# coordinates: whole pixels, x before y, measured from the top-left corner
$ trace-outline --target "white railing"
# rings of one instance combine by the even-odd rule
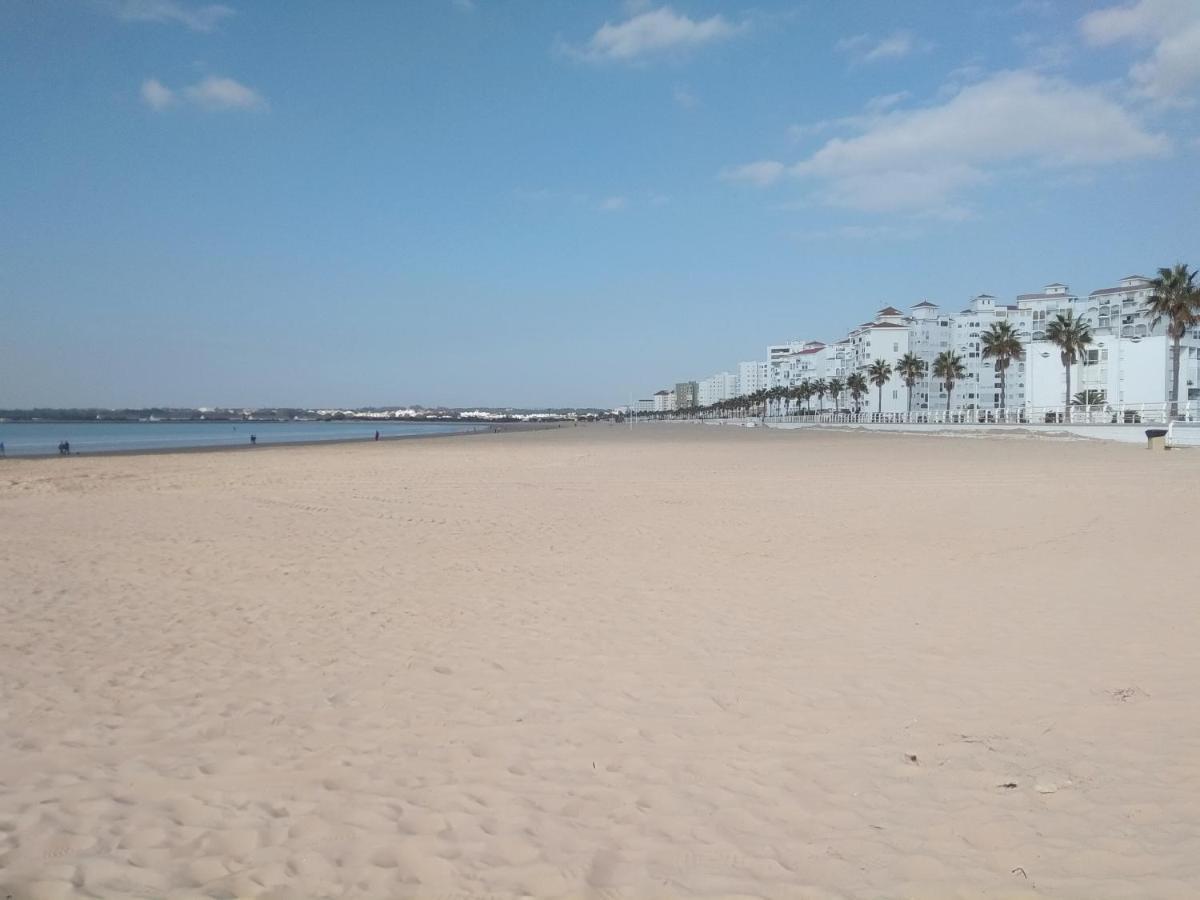
[[[959,424],[1034,425],[1059,424],[1063,425],[1166,424],[1173,418],[1186,424],[1200,423],[1200,401],[1192,400],[1179,403],[1178,412],[1173,416],[1171,402],[1141,403],[1111,403],[1072,406],[1066,409],[1062,406],[1030,406],[996,409],[915,410],[911,412],[877,412],[865,407],[858,411],[813,410],[765,417],[765,423],[860,424],[920,424],[953,425]]]
[[[1200,421],[1194,420],[1176,420],[1169,423],[1165,440],[1165,446],[1171,448],[1200,446]]]

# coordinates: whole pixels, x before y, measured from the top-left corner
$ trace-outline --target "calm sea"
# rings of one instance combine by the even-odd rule
[[[249,445],[251,434],[256,436],[258,445],[349,439],[372,439],[377,429],[383,437],[416,435],[466,433],[491,427],[460,423],[412,423],[390,422],[368,423],[320,422],[142,422],[120,423],[92,422],[53,423],[20,423],[0,422],[0,439],[8,456],[55,454],[60,441],[69,441],[73,453],[204,448]]]

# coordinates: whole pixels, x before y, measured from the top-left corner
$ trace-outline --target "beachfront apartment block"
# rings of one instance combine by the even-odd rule
[[[765,361],[746,361],[738,363],[738,396],[746,396],[752,394],[759,390],[769,387],[769,364]]]
[[[738,378],[730,372],[719,372],[699,382],[698,395],[698,406],[706,407],[721,401],[730,399],[738,395]]]
[[[695,381],[684,381],[676,384],[675,389],[675,409],[691,409],[698,405],[699,384]]]
[[[1107,404],[1163,403],[1171,399],[1172,344],[1163,321],[1155,325],[1144,309],[1152,288],[1150,280],[1137,274],[1121,278],[1117,285],[1092,291],[1085,298],[1073,293],[1068,285],[1054,281],[1038,291],[1018,295],[1011,304],[984,292],[975,296],[959,311],[947,311],[931,300],[921,300],[905,312],[889,304],[834,343],[795,340],[768,345],[765,360],[740,362],[731,397],[776,387],[790,388],[806,381],[843,379],[856,372],[863,373],[879,358],[895,368],[899,360],[910,351],[925,362],[927,372],[912,388],[911,411],[997,409],[1004,403],[1011,409],[1061,406],[1065,400],[1066,376],[1058,348],[1046,340],[1046,326],[1057,314],[1071,311],[1090,326],[1094,340],[1081,363],[1071,368],[1071,393],[1102,392]],[[983,334],[1000,321],[1010,322],[1026,350],[1020,359],[1012,361],[1003,383],[993,360],[983,357]],[[1181,400],[1200,400],[1200,329],[1191,328],[1181,342]],[[908,390],[899,375],[894,375],[881,392],[873,385],[861,405],[866,412],[903,413],[908,410]],[[945,350],[959,355],[966,371],[948,396],[943,383],[932,375],[933,360]],[[709,378],[696,391],[700,407],[726,399]],[[851,400],[844,392],[838,406],[848,408]],[[826,408],[832,408],[833,398],[826,398]]]

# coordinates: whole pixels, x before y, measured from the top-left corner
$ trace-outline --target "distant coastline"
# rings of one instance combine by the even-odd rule
[[[260,453],[272,450],[321,446],[341,446],[349,444],[376,443],[372,435],[305,440],[269,442],[255,444],[243,443],[205,446],[182,446],[72,451],[71,458],[153,456],[175,454],[194,454],[235,452]],[[565,423],[515,423],[498,423],[490,427],[476,423],[461,423],[472,427],[451,431],[438,431],[422,434],[403,434],[381,435],[378,443],[437,438],[464,437],[497,433],[524,432],[557,429]],[[60,456],[55,451],[8,455],[8,461],[23,460],[43,460]],[[4,424],[47,424],[43,423],[10,423]],[[78,424],[91,424],[85,420]],[[129,424],[151,424],[134,422]]]

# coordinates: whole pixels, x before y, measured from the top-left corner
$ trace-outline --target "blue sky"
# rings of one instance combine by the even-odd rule
[[[1059,280],[1085,292],[1177,260],[1200,264],[1200,5],[1195,0],[789,3],[760,4],[457,0],[363,3],[290,2],[209,4],[170,0],[9,0],[0,18],[0,405],[289,404],[608,405],[760,356],[769,341],[836,337],[884,304],[958,303],[983,290],[1005,298]]]

